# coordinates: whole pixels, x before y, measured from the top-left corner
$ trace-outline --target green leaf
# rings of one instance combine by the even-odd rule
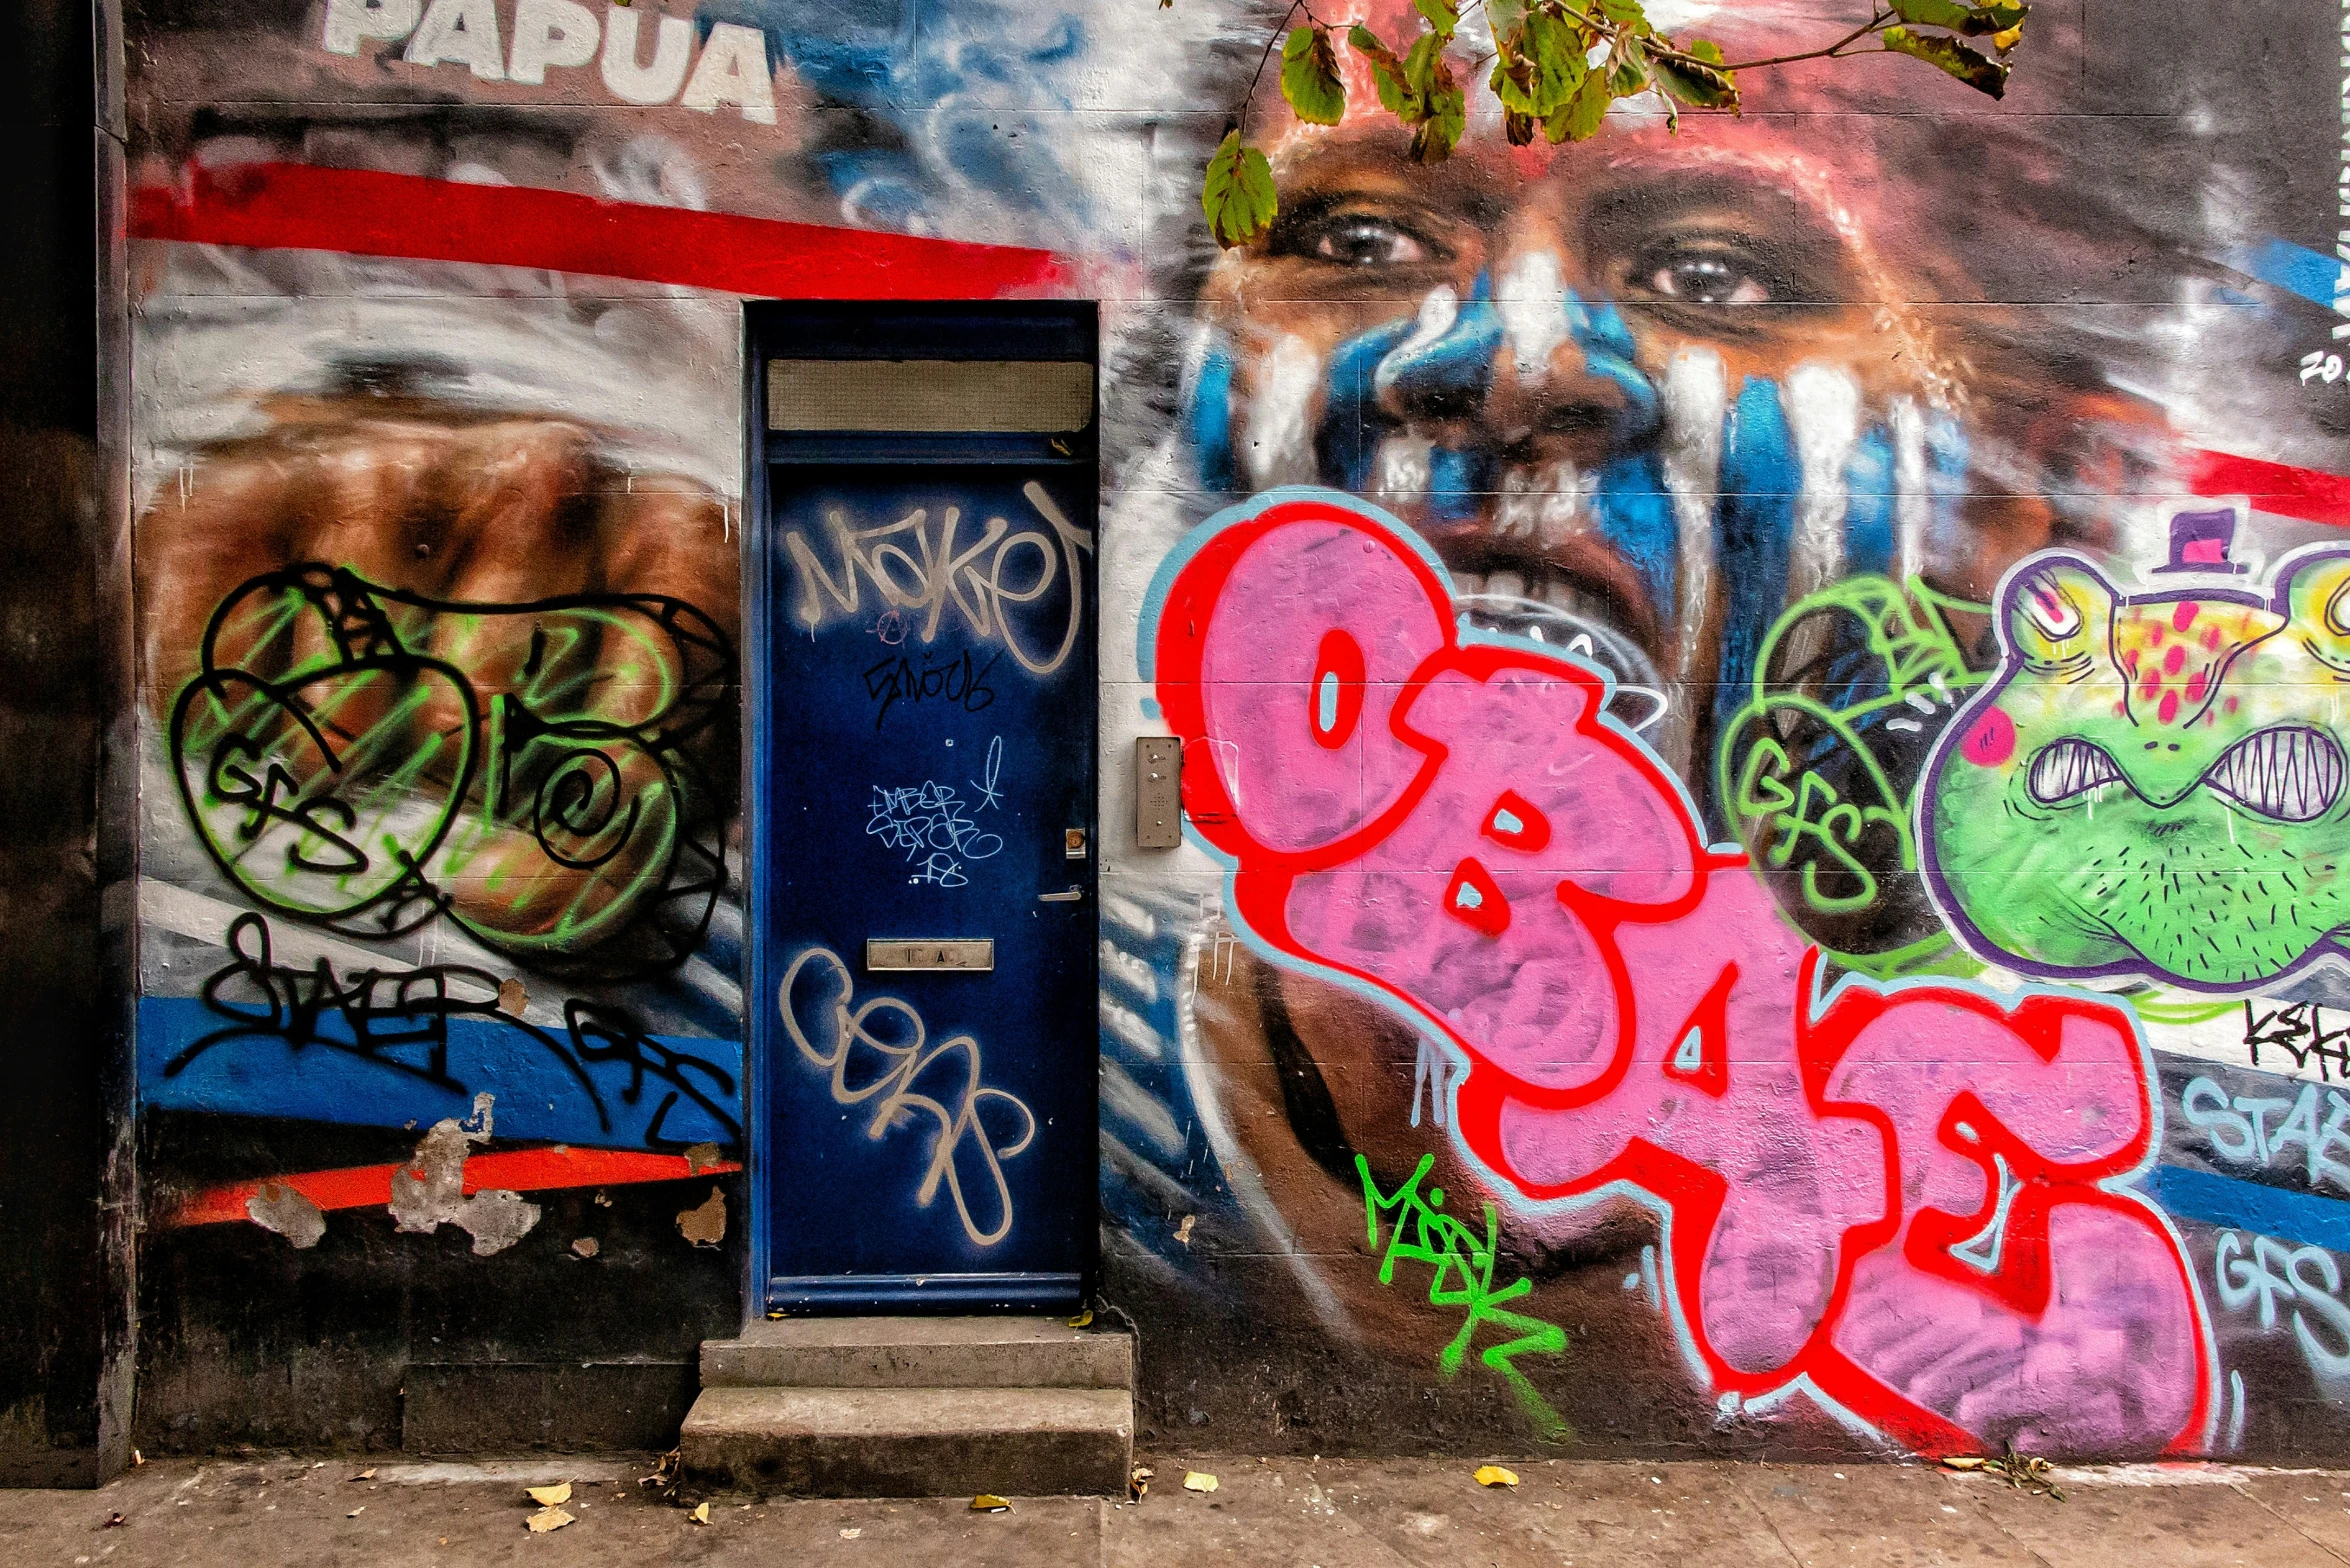
[[[1607,72],[1589,71],[1573,99],[1545,120],[1545,134],[1554,145],[1563,141],[1581,142],[1596,134],[1613,99]]]
[[[1668,57],[1650,48],[1649,63],[1658,84],[1669,96],[1696,107],[1711,109],[1737,109],[1741,100],[1732,75],[1688,60]]]
[[[1414,0],[1415,8],[1445,41],[1449,41],[1459,22],[1459,9],[1449,0]]]
[[[1567,102],[1587,74],[1587,47],[1580,29],[1568,23],[1563,17],[1548,11],[1534,11],[1522,23],[1522,55],[1532,68],[1528,112],[1543,118]]]
[[[1970,36],[1981,36],[2005,32],[2020,24],[2029,11],[2029,5],[1999,0],[1980,5],[1967,4],[1960,0],[1889,0],[1890,7],[1904,22],[1940,28]]]
[[[1417,125],[1409,153],[1415,161],[1425,164],[1441,163],[1448,158],[1466,129],[1466,98],[1439,52],[1431,52],[1432,68],[1425,91],[1426,117]],[[1434,34],[1424,35],[1423,42],[1434,40]]]
[[[1364,57],[1371,67],[1375,86],[1383,107],[1409,124],[1425,116],[1425,101],[1407,79],[1403,63],[1386,44],[1366,27],[1359,23],[1352,26],[1348,36],[1349,45]]]
[[[1346,107],[1345,89],[1337,71],[1334,51],[1326,30],[1303,25],[1291,31],[1284,43],[1280,89],[1301,122],[1334,126],[1343,119]]]
[[[1711,40],[1703,39],[1696,39],[1688,42],[1683,51],[1695,58],[1716,66],[1722,65],[1726,58],[1719,44]]]
[[[1608,20],[1627,28],[1636,36],[1647,34],[1652,31],[1639,0],[1598,0],[1597,10]]]
[[[1610,88],[1615,97],[1631,97],[1647,90],[1651,84],[1646,62],[1635,51],[1618,55],[1608,75]]]
[[[1886,28],[1881,36],[1886,49],[1930,62],[1947,74],[1996,99],[2002,98],[2010,67],[1942,35],[1919,34],[1899,25]]]
[[[1268,162],[1261,150],[1241,144],[1238,129],[1228,133],[1208,163],[1201,196],[1202,210],[1219,245],[1228,248],[1245,244],[1264,231],[1278,212],[1278,198]]]

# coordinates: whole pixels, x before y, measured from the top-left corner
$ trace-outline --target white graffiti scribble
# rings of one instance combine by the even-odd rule
[[[799,954],[781,980],[778,999],[784,1025],[805,1060],[830,1074],[830,1091],[836,1105],[872,1105],[865,1133],[874,1141],[920,1114],[935,1122],[930,1159],[915,1198],[926,1208],[944,1183],[971,1242],[991,1246],[1008,1235],[1014,1220],[1013,1204],[1001,1163],[1024,1152],[1035,1136],[1037,1121],[1025,1103],[1009,1092],[983,1086],[981,1046],[967,1033],[929,1044],[925,1022],[915,1008],[897,997],[875,996],[856,1004],[850,969],[837,954],[821,946]],[[810,965],[829,972],[830,1002],[821,1008],[823,1045],[811,1040],[793,1006],[795,983]],[[992,1192],[997,1215],[991,1226],[975,1218],[963,1180],[974,1161]],[[989,1123],[1016,1125],[1018,1137],[1000,1143]]]
[[[866,832],[888,848],[903,852],[912,871],[911,883],[955,888],[966,884],[965,863],[988,859],[1003,849],[1002,837],[981,831],[966,813],[966,804],[955,786],[928,781],[919,785],[894,788],[874,786]]]
[[[1031,480],[1022,492],[1047,526],[1015,528],[1006,517],[988,517],[972,536],[960,506],[915,507],[893,522],[869,528],[854,528],[845,510],[834,506],[823,513],[836,558],[829,571],[800,529],[788,532],[783,542],[800,580],[794,616],[813,633],[835,614],[855,615],[861,606],[863,578],[886,609],[902,612],[925,646],[935,641],[950,606],[978,643],[1001,642],[1025,670],[1043,676],[1059,669],[1075,646],[1085,618],[1080,553],[1093,551],[1092,533],[1072,524],[1040,484]]]

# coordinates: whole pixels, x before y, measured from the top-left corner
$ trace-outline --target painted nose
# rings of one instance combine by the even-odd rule
[[[1381,413],[1400,423],[1480,421],[1490,442],[1589,462],[1652,431],[1657,417],[1656,389],[1633,364],[1634,344],[1618,310],[1603,301],[1595,308],[1566,286],[1556,255],[1542,250],[1518,259],[1496,292],[1489,275],[1480,273],[1466,301],[1446,286],[1425,297],[1412,331],[1379,365],[1374,393]]]

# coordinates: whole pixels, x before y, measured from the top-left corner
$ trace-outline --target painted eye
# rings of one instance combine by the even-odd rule
[[[1669,257],[1654,267],[1645,278],[1646,286],[1659,297],[1712,306],[1739,306],[1768,302],[1774,297],[1771,288],[1752,268],[1731,257],[1715,253],[1683,253]]]
[[[2346,768],[2339,748],[2329,736],[2304,726],[2285,726],[2262,731],[2233,746],[2207,773],[2203,782],[2213,791],[2260,815],[2288,822],[2312,821],[2332,808],[2342,793]]]
[[[1298,237],[1289,250],[1334,265],[1353,267],[1403,266],[1430,260],[1431,247],[1408,230],[1385,219],[1364,215],[1329,217]]]
[[[2108,753],[2092,743],[2067,737],[2054,742],[2034,756],[2026,784],[2033,800],[2045,805],[2061,804],[2100,786],[2123,782],[2123,775]]]

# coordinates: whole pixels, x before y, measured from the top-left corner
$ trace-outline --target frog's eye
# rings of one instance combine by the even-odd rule
[[[2337,656],[2350,657],[2350,555],[2328,552],[2307,557],[2290,567],[2285,594],[2293,631]]]
[[[2114,601],[2112,589],[2085,563],[2057,558],[2029,569],[2010,585],[2006,623],[2010,643],[2028,663],[2045,671],[2083,665],[2104,643]]]

